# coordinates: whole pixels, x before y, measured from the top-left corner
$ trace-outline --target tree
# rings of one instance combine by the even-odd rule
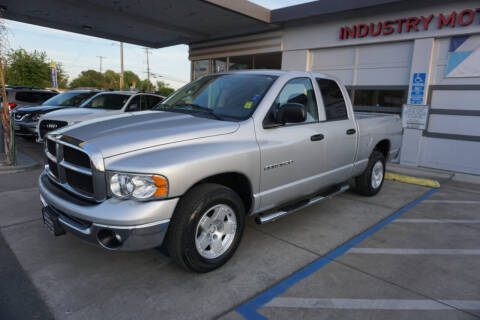
[[[98,89],[102,88],[102,82],[103,76],[100,72],[93,70],[89,69],[91,70],[82,71],[77,78],[76,78],[70,83],[70,87],[73,88],[85,87],[92,88],[98,88]]]
[[[50,60],[45,52],[35,50],[31,52],[28,52],[24,49],[19,49],[15,50],[11,50],[7,55],[7,68],[5,73],[6,83],[12,86],[48,87],[52,87],[51,72]],[[57,66],[57,78],[59,87],[66,87],[68,80],[68,78],[60,62]]]
[[[112,70],[106,70],[104,74],[103,75],[102,87],[106,89],[120,89],[120,74]]]
[[[126,89],[134,88],[138,88],[139,87],[140,79],[134,72],[130,71],[124,71],[124,85]]]
[[[165,82],[161,81],[157,81],[157,90],[158,94],[165,96],[167,96],[174,92],[175,90],[175,89],[168,87],[168,86]]]
[[[140,80],[140,81],[137,86],[137,90],[144,91],[151,91],[154,86],[152,82],[147,79],[143,79],[145,80]]]
[[[0,79],[1,87],[2,106],[1,117],[2,127],[0,131],[0,136],[2,141],[0,141],[1,146],[0,148],[5,154],[5,165],[15,165],[15,150],[13,140],[14,138],[12,125],[7,98],[5,85],[4,68],[6,62],[3,58],[5,52],[8,45],[7,29],[4,22],[0,12]]]

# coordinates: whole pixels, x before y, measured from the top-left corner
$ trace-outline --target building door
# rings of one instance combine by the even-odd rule
[[[420,158],[420,165],[422,166],[468,173],[480,175],[480,85],[467,85],[465,86],[432,86],[431,106],[427,129],[423,133]]]

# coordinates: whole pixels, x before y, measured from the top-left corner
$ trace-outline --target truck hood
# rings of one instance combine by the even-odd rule
[[[179,113],[156,111],[144,111],[146,112],[125,113],[105,119],[88,121],[61,129],[57,132],[79,139],[95,146],[105,158],[132,151],[178,142],[232,133],[239,129],[239,124],[235,122],[223,121]]]
[[[105,117],[118,114],[123,112],[120,110],[92,109],[93,108],[69,108],[67,109],[54,111],[49,113],[45,115],[42,119],[55,120],[65,121],[69,123],[74,123],[88,120],[93,119],[97,119],[100,117]]]

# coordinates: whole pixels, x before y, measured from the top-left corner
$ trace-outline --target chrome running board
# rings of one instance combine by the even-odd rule
[[[263,224],[274,221],[281,217],[298,211],[314,204],[330,198],[334,196],[345,192],[350,189],[350,185],[343,185],[332,192],[324,194],[322,194],[308,200],[297,203],[299,204],[288,206],[283,208],[278,211],[262,215],[258,215],[255,220],[257,224]]]

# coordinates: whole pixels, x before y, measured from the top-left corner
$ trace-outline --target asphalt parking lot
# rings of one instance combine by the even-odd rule
[[[53,238],[39,220],[41,207],[36,182],[40,168],[25,172],[0,175],[0,233],[4,240],[0,241],[2,274],[13,274],[17,276],[2,279],[2,294],[7,293],[0,301],[0,319],[10,312],[19,318],[101,319],[207,319],[212,318],[235,319],[296,319],[477,319],[480,315],[480,185],[456,180],[452,173],[427,170],[413,170],[420,175],[431,177],[441,181],[441,188],[435,189],[386,180],[383,190],[375,197],[365,198],[349,192],[269,224],[258,226],[249,218],[242,242],[236,254],[224,267],[207,274],[188,273],[179,268],[160,249],[137,252],[109,252],[84,243],[69,235]],[[41,150],[31,142],[22,141],[20,147],[34,157]],[[409,169],[393,167],[392,170],[404,171]]]

